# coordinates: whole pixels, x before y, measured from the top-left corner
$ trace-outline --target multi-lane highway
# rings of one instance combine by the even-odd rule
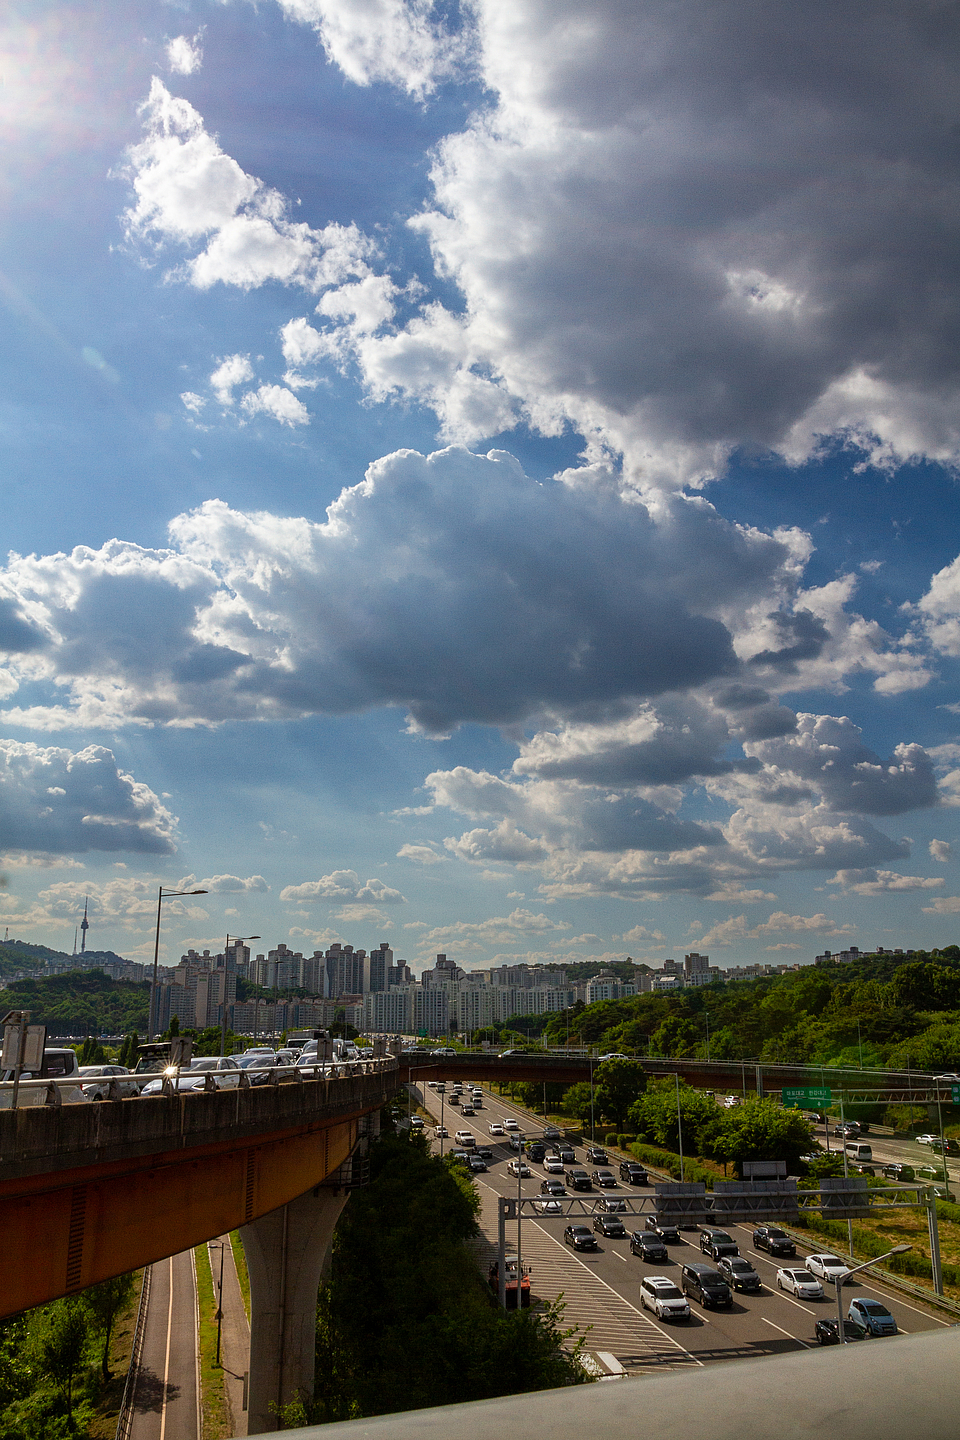
[[[639,1307],[639,1281],[644,1274],[662,1274],[678,1281],[682,1263],[704,1260],[695,1231],[683,1231],[681,1244],[669,1246],[669,1262],[648,1263],[630,1254],[629,1241],[598,1237],[599,1251],[575,1254],[563,1244],[562,1233],[566,1223],[591,1223],[583,1217],[524,1216],[520,1226],[523,1263],[531,1265],[533,1298],[552,1300],[563,1294],[566,1324],[579,1327],[590,1350],[610,1352],[629,1371],[652,1367],[698,1366],[720,1360],[817,1348],[814,1331],[817,1318],[835,1315],[835,1292],[830,1288],[822,1301],[801,1301],[776,1289],[777,1263],[802,1266],[804,1253],[799,1247],[796,1260],[778,1262],[752,1248],[752,1226],[726,1226],[761,1277],[764,1289],[758,1294],[736,1294],[731,1309],[705,1311],[691,1299],[691,1318],[685,1321],[661,1322]],[[457,1108],[444,1104],[444,1122],[449,1131],[471,1130],[478,1145],[489,1145],[495,1152],[487,1173],[475,1176],[482,1200],[480,1262],[484,1270],[497,1249],[497,1196],[516,1196],[518,1181],[506,1169],[514,1155],[507,1137],[490,1137],[488,1125],[510,1115],[532,1139],[542,1128],[523,1109],[485,1091],[482,1109],[472,1117],[463,1117]],[[924,1305],[861,1276],[844,1291],[844,1310],[855,1293],[875,1296],[889,1308],[903,1334],[951,1324]],[[531,1177],[520,1181],[520,1192],[527,1197],[537,1196],[546,1173],[541,1165],[530,1163]],[[440,1117],[440,1097],[423,1084],[414,1087],[419,1102],[436,1120]],[[617,1189],[580,1196],[585,1200],[611,1196],[636,1199],[645,1190],[620,1184]],[[643,1221],[624,1215],[626,1229],[642,1229]],[[589,1171],[595,1168],[577,1146],[577,1162]],[[508,1221],[508,1240],[515,1246],[516,1224]]]

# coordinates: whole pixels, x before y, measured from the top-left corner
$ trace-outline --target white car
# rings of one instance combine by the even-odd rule
[[[721,1102],[723,1108],[731,1109],[739,1105],[740,1101],[739,1097],[732,1095],[727,1095]]]
[[[690,1308],[687,1299],[673,1281],[666,1276],[644,1276],[640,1286],[641,1307],[650,1310],[661,1319],[690,1318]]]
[[[804,1263],[809,1272],[822,1281],[834,1286],[839,1278],[843,1284],[851,1273],[850,1268],[843,1263],[837,1256],[829,1253],[817,1253],[806,1256]]]
[[[471,1148],[475,1146],[475,1138],[471,1132],[467,1130],[458,1130],[455,1135],[455,1140],[457,1144],[466,1148]]]
[[[488,1125],[488,1131],[491,1136],[504,1136],[504,1125],[498,1122],[493,1122]]]
[[[820,1282],[807,1269],[782,1268],[777,1270],[777,1285],[779,1290],[788,1292],[801,1299],[823,1299],[823,1290]]]
[[[531,1176],[531,1172],[525,1161],[521,1159],[517,1159],[509,1162],[507,1169],[508,1173],[515,1177],[523,1178],[527,1178]]]
[[[619,1052],[609,1052],[599,1057],[599,1063],[603,1063],[607,1061],[616,1060],[627,1060],[629,1057]]]
[[[520,1127],[518,1122],[511,1117],[503,1117],[502,1121],[503,1131],[518,1131]]]
[[[435,1132],[437,1138],[442,1138],[444,1139],[449,1138],[449,1133],[446,1127],[438,1125]]]
[[[240,1067],[232,1056],[220,1057],[201,1057],[193,1059],[188,1069],[180,1067],[178,1079],[176,1067],[167,1067],[163,1075],[180,1092],[194,1092],[206,1090],[208,1078],[217,1089],[234,1088],[240,1085]],[[164,1078],[157,1078],[146,1085],[141,1093],[145,1096],[156,1096],[164,1094]]]
[[[85,1082],[82,1087],[83,1094],[92,1100],[104,1100],[109,1096],[111,1080],[115,1082],[121,1096],[136,1096],[140,1094],[141,1082],[133,1076],[127,1067],[116,1064],[80,1066],[79,1073]]]
[[[930,1145],[939,1138],[936,1134],[924,1133],[914,1137],[917,1143],[925,1145]]]
[[[564,1164],[557,1155],[547,1155],[542,1162],[543,1168],[548,1174],[564,1174]]]
[[[546,1215],[561,1215],[563,1210],[559,1200],[547,1198],[543,1198],[535,1201],[534,1206],[539,1213]]]

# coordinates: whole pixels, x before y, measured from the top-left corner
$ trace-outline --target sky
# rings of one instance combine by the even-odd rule
[[[960,13],[940,0],[484,0],[79,0],[12,0],[0,29],[0,458],[4,537],[0,576],[0,924],[11,936],[69,951],[86,901],[90,947],[152,960],[158,885],[208,894],[164,901],[161,959],[241,933],[298,950],[386,942],[419,973],[441,951],[469,969],[507,961],[662,960],[698,949],[717,964],[808,963],[823,949],[928,948],[957,940],[960,658]]]

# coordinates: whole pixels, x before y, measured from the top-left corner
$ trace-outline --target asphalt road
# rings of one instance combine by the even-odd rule
[[[585,1331],[588,1349],[611,1352],[630,1372],[649,1367],[703,1365],[716,1361],[817,1348],[814,1331],[817,1318],[836,1315],[835,1292],[830,1288],[821,1301],[800,1301],[776,1290],[777,1262],[752,1247],[752,1226],[729,1226],[729,1231],[760,1275],[765,1288],[758,1294],[735,1294],[731,1310],[704,1310],[693,1300],[689,1321],[660,1322],[639,1307],[639,1282],[644,1273],[661,1274],[678,1280],[682,1263],[703,1259],[695,1233],[686,1231],[680,1244],[671,1246],[669,1262],[648,1263],[630,1254],[629,1241],[598,1238],[599,1252],[576,1254],[562,1243],[564,1217],[523,1218],[520,1242],[523,1261],[531,1265],[533,1297],[552,1300],[562,1293],[565,1306],[564,1322]],[[484,1092],[482,1111],[464,1120],[457,1108],[444,1104],[444,1121],[452,1137],[443,1143],[448,1150],[458,1129],[471,1129],[478,1143],[492,1146],[495,1156],[487,1173],[475,1176],[483,1202],[480,1262],[485,1269],[497,1246],[497,1195],[516,1196],[517,1178],[507,1175],[507,1163],[516,1156],[506,1141],[488,1134],[489,1122],[513,1115],[530,1140],[540,1129],[524,1111],[497,1096]],[[903,1334],[950,1325],[926,1307],[860,1276],[844,1290],[844,1312],[854,1294],[872,1295],[888,1306]],[[522,1195],[537,1196],[545,1173],[540,1165],[531,1164],[532,1178],[520,1181]],[[439,1118],[439,1096],[424,1086],[416,1086],[423,1105]],[[645,1187],[620,1186],[582,1198],[596,1200],[601,1194],[638,1197]],[[597,1167],[585,1160],[583,1148],[577,1146],[577,1162],[589,1171]],[[508,1222],[508,1242],[515,1248],[517,1238],[515,1222]],[[642,1221],[625,1216],[626,1229],[642,1228]],[[797,1258],[786,1263],[802,1267],[804,1250],[799,1246]],[[895,1142],[912,1146],[913,1152],[926,1150],[912,1142]]]
[[[142,1357],[135,1390],[131,1440],[199,1440],[200,1432],[198,1401],[196,1285],[192,1250],[153,1264]]]

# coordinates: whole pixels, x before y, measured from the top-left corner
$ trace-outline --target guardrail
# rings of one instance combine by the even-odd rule
[[[128,1440],[132,1427],[136,1389],[142,1355],[152,1273],[152,1266],[148,1265],[144,1267],[140,1299],[132,1349],[114,1440]]]

